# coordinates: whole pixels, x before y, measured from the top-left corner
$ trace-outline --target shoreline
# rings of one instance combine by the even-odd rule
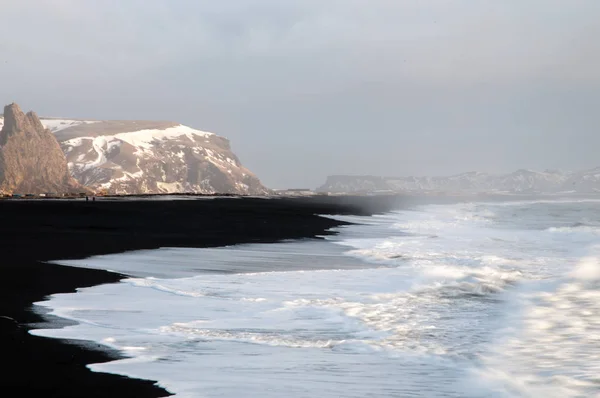
[[[127,200],[119,201],[0,201],[0,248],[3,258],[0,267],[3,276],[0,291],[0,344],[9,368],[0,384],[0,391],[22,395],[29,392],[48,397],[132,397],[163,397],[171,395],[152,381],[134,379],[123,376],[92,372],[85,365],[125,358],[122,354],[96,343],[58,340],[31,335],[27,331],[48,325],[48,316],[32,309],[33,304],[53,294],[73,292],[77,289],[107,283],[115,283],[128,276],[105,271],[64,266],[46,262],[54,260],[83,259],[91,256],[162,247],[214,247],[245,243],[272,243],[289,239],[312,238],[333,233],[330,229],[347,223],[323,217],[317,214],[370,215],[393,210],[401,201],[400,197],[340,197],[262,198],[241,198],[233,201],[228,198],[216,198],[212,200],[164,201]],[[58,322],[68,324],[68,321],[57,318]]]

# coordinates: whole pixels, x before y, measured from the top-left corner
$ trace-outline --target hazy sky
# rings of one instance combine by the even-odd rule
[[[456,173],[471,170],[502,172],[522,168],[580,169],[600,166],[600,0],[92,0],[0,0],[0,102],[17,102],[41,115],[102,119],[148,119],[173,120],[228,137],[240,159],[270,187],[317,187],[330,174],[368,174],[394,176]]]

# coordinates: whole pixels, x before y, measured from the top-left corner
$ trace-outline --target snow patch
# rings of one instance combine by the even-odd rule
[[[79,138],[74,138],[66,141],[62,144],[72,147],[78,147],[84,144],[84,140],[93,140],[93,138],[89,137],[77,137]]]
[[[78,172],[82,172],[101,166],[107,162],[107,154],[111,152],[115,148],[120,146],[122,142],[110,136],[100,136],[95,138],[89,137],[81,137],[72,139],[64,142],[63,145],[68,146],[67,152],[71,152],[72,148],[82,146],[85,140],[91,141],[92,147],[96,154],[96,159],[90,162],[84,162],[86,156],[83,154],[79,155],[76,161],[78,164]]]
[[[54,133],[68,128],[77,126],[83,124],[91,124],[100,122],[98,121],[72,120],[66,119],[40,119],[42,125],[49,130]]]
[[[205,137],[213,135],[213,133],[205,132],[183,125],[180,125],[162,130],[154,129],[141,130],[133,132],[121,133],[114,135],[114,137],[128,143],[133,146],[140,149],[152,149],[155,145],[159,145],[161,141],[168,139],[178,138],[182,136],[186,136],[193,142],[196,136]]]

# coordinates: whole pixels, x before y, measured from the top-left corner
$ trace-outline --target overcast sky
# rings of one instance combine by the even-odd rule
[[[443,175],[474,170],[502,172],[523,168],[581,169],[600,166],[600,0],[64,0],[0,0],[0,102],[15,102],[42,115],[100,119],[144,119],[173,120],[228,137],[242,162],[272,188],[317,187],[331,174],[414,175]]]

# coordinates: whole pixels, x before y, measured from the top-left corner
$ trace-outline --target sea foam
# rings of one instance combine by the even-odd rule
[[[600,308],[597,236],[592,230],[552,230],[594,220],[600,209],[599,202],[541,202],[517,203],[466,203],[417,207],[372,217],[335,217],[357,224],[337,228],[338,234],[321,240],[207,249],[165,249],[71,261],[67,265],[115,269],[133,276],[120,283],[81,289],[76,293],[56,295],[35,305],[46,307],[55,315],[75,320],[79,323],[62,329],[34,329],[33,334],[49,337],[92,340],[123,351],[129,358],[90,366],[94,370],[154,380],[178,396],[347,397],[427,396],[432,397],[593,396],[600,392],[597,378],[600,341]]]

